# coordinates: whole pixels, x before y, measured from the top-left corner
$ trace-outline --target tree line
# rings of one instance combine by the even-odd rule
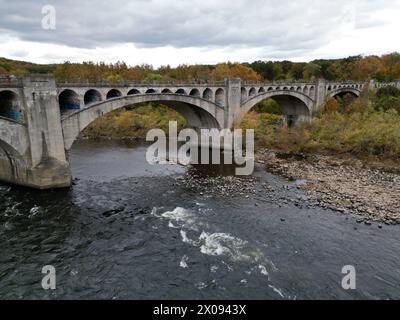
[[[189,65],[185,64],[174,67],[168,65],[157,68],[146,64],[130,66],[123,62],[109,63],[101,63],[85,62],[81,63],[65,62],[61,64],[37,64],[0,58],[0,77],[4,78],[11,75],[20,76],[29,73],[44,73],[53,74],[58,81],[69,81],[78,80],[99,81],[106,80],[111,82],[130,81],[142,81],[150,83],[156,81],[222,81],[228,77],[239,77],[243,80],[253,81],[306,80],[314,80],[320,78],[332,81],[339,80],[365,80],[374,79],[380,81],[392,81],[400,79],[400,53],[396,52],[379,56],[354,56],[342,59],[325,59],[315,60],[307,63],[286,61],[257,61],[250,63],[221,63],[214,65]]]

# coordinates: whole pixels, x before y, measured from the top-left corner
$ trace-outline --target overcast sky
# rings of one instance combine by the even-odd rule
[[[229,61],[280,60],[307,61],[318,58],[333,58],[359,54],[381,54],[400,50],[400,0],[204,0],[111,0],[107,1],[73,0],[0,0],[0,56],[41,63],[72,61],[102,61],[109,62],[124,61],[130,65],[146,63],[156,66],[169,64],[173,66],[185,63],[213,63]],[[41,12],[45,5],[52,5],[56,10],[55,30],[44,29],[41,22],[52,22]]]

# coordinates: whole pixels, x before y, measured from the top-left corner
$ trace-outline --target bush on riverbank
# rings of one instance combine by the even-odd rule
[[[377,157],[383,159],[400,160],[400,100],[388,94],[376,94],[364,92],[359,99],[351,99],[347,97],[340,99],[331,99],[326,102],[325,109],[313,119],[312,123],[300,123],[291,129],[284,125],[280,125],[278,116],[254,111],[245,116],[241,124],[241,128],[254,128],[256,140],[258,146],[288,151],[330,154],[348,153],[361,157]]]

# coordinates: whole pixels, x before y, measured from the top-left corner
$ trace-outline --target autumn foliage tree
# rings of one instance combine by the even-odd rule
[[[221,81],[229,77],[239,77],[243,80],[259,81],[266,80],[270,81],[283,80],[304,80],[308,81],[322,78],[331,81],[355,80],[362,81],[373,79],[380,81],[392,81],[400,79],[400,53],[393,53],[380,56],[353,56],[342,59],[324,59],[316,60],[306,63],[302,62],[280,61],[257,61],[250,63],[221,63],[214,65],[202,65],[198,64],[192,65],[184,64],[174,67],[167,65],[156,68],[147,64],[129,66],[123,62],[118,62],[109,64],[88,62],[77,63],[67,62],[59,64],[42,65],[0,58],[0,74],[20,76],[29,73],[52,73],[58,81],[77,81],[81,80],[88,81],[100,81],[107,80],[112,82],[127,81],[142,81],[146,80],[163,81]]]

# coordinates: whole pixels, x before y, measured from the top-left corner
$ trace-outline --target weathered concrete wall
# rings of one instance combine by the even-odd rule
[[[26,114],[25,124],[8,124],[6,129],[3,123],[1,139],[2,145],[2,161],[0,172],[0,179],[9,182],[37,188],[65,187],[71,184],[71,176],[68,163],[65,156],[64,141],[62,133],[60,114],[57,98],[57,90],[54,78],[47,76],[38,75],[25,77],[22,80],[23,86],[20,101]]]

